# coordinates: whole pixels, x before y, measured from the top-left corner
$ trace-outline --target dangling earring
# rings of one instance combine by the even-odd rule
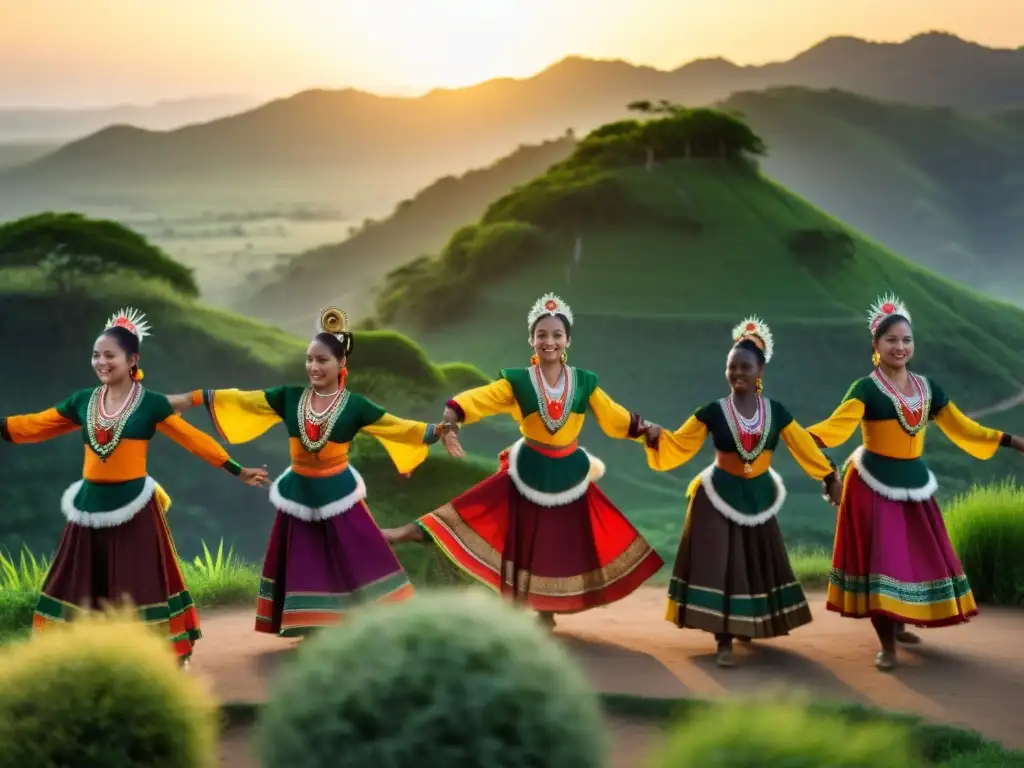
[[[877,349],[873,351],[872,357],[872,361],[873,367],[877,368],[880,363],[880,355]]]
[[[532,366],[535,366],[539,365],[539,359],[538,355],[534,354],[530,357],[530,362]]]
[[[567,351],[563,350],[561,357],[561,361],[564,366],[567,362],[568,356]]]
[[[340,390],[344,389],[345,382],[347,375],[347,367],[342,367],[339,371],[338,381],[339,389]]]
[[[755,391],[757,395],[761,395],[763,391],[762,379],[760,377],[755,380]]]

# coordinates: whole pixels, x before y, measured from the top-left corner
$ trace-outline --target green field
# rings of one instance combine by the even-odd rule
[[[144,342],[142,363],[147,385],[157,391],[178,392],[203,387],[258,388],[305,380],[303,357],[306,340],[184,298],[162,285],[116,276],[90,281],[73,294],[57,293],[33,270],[0,270],[0,314],[4,319],[0,356],[20,364],[9,366],[0,381],[0,412],[6,415],[43,410],[80,388],[95,385],[88,357],[91,346],[110,314],[128,303],[143,309],[153,324],[153,336]],[[264,491],[247,488],[224,472],[212,468],[159,436],[150,453],[149,471],[166,489],[174,502],[168,516],[181,554],[188,559],[200,552],[202,540],[213,542],[222,539],[247,561],[260,561],[274,515]],[[83,447],[80,436],[72,435],[42,444],[18,446],[0,442],[0,482],[5,492],[5,512],[0,521],[0,543],[15,554],[24,545],[41,555],[53,552],[64,523],[58,504],[63,489],[80,477]],[[351,363],[350,386],[400,414],[435,419],[449,389],[482,379],[470,366],[434,366],[413,343],[395,333],[362,333]],[[352,456],[369,486],[368,501],[380,525],[399,524],[453,497],[491,471],[489,465],[450,459],[436,446],[431,459],[408,480],[400,479],[383,450],[373,440],[358,438]],[[258,442],[230,448],[233,457],[248,466],[268,465],[274,477],[288,465],[287,438],[279,426]],[[414,548],[401,555],[411,571],[427,569],[435,556],[428,550]],[[199,408],[185,415],[193,423],[209,432],[213,428],[207,415]]]
[[[435,264],[392,279],[394,296],[432,291],[422,314],[406,314],[393,325],[417,339],[434,359],[465,358],[493,375],[502,367],[528,364],[525,313],[540,294],[554,290],[571,304],[577,320],[570,361],[598,372],[607,391],[629,408],[674,429],[698,406],[725,394],[724,361],[731,344],[730,329],[750,312],[762,316],[774,330],[777,352],[766,373],[766,392],[787,405],[801,423],[809,424],[828,416],[853,380],[869,372],[871,349],[865,311],[878,294],[893,289],[906,301],[915,319],[918,350],[914,368],[938,380],[965,411],[986,407],[1018,394],[1024,385],[1024,312],[959,286],[899,256],[833,218],[771,180],[743,168],[710,160],[665,159],[651,173],[629,162],[606,168],[578,157],[492,207],[482,220],[480,233],[493,232],[507,211],[526,211],[524,227],[539,230],[543,250],[503,251],[480,234],[479,266],[461,251],[470,267],[450,268],[461,232]],[[583,441],[610,466],[603,487],[665,549],[677,538],[682,522],[686,484],[711,458],[707,449],[690,465],[663,476],[649,472],[636,445],[609,442],[589,423]],[[781,454],[777,467],[789,483],[790,498],[780,520],[791,541],[815,547],[831,543],[835,512],[820,499],[816,484],[801,474],[789,457]],[[1002,453],[987,464],[956,451],[936,428],[929,439],[929,461],[941,479],[940,498],[948,498],[975,483],[1006,477],[1021,467],[1019,457]],[[558,185],[569,177],[577,188],[592,179],[611,179],[621,212],[613,222],[579,213],[576,227],[544,207],[561,205]],[[469,450],[491,455],[516,437],[511,421],[497,418],[493,432],[470,427],[462,436]],[[791,244],[794,234],[807,231],[845,234],[849,247],[798,251]],[[1024,413],[1018,409],[984,419],[996,427],[1024,426]],[[577,234],[583,239],[580,264],[571,267]],[[857,437],[832,457],[840,461],[859,442]],[[433,296],[451,296],[451,305],[440,309]],[[699,232],[677,226],[677,221],[697,221]],[[500,264],[485,260],[494,251],[505,256]]]

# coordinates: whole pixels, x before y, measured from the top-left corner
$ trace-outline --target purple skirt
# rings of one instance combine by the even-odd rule
[[[303,635],[310,630],[340,623],[347,611],[365,603],[404,600],[412,596],[413,588],[403,568],[375,522],[366,504],[362,500],[346,511],[322,521],[308,522],[278,510],[270,536],[261,578],[255,626],[256,631],[287,636]]]

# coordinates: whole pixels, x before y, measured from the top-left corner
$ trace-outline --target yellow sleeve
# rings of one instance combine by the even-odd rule
[[[246,443],[259,437],[281,421],[279,414],[271,405],[268,399],[268,393],[276,390],[266,390],[244,391],[236,389],[223,389],[221,390],[199,390],[193,393],[193,403],[198,399],[205,405],[219,433],[228,443],[235,444]]]
[[[52,439],[77,430],[79,426],[71,420],[66,418],[54,407],[38,413],[12,416],[0,419],[0,439],[17,444],[37,443]]]
[[[831,448],[841,445],[849,439],[860,424],[863,418],[865,409],[864,403],[858,399],[850,398],[841,403],[835,410],[828,419],[808,427],[806,431],[826,448]]]
[[[613,438],[621,439],[644,440],[639,431],[642,423],[638,415],[632,413],[609,397],[600,387],[595,387],[589,399],[589,406],[598,424],[604,433]]]
[[[448,401],[447,405],[456,412],[461,422],[468,425],[490,416],[506,413],[518,421],[523,420],[510,383],[506,379],[502,378],[489,384],[471,389],[461,393]]]
[[[376,422],[361,427],[361,431],[374,437],[382,444],[401,475],[410,473],[426,460],[430,445],[438,440],[435,425],[426,423],[402,419],[384,412]]]
[[[668,471],[676,468],[684,464],[695,456],[701,449],[708,433],[707,426],[695,416],[691,416],[681,427],[674,432],[661,431],[656,447],[646,446],[647,462],[649,467],[656,471]]]
[[[235,476],[239,475],[241,471],[240,465],[233,461],[225,449],[210,436],[190,424],[177,414],[173,414],[157,424],[157,430],[178,444],[186,450],[202,459],[213,466],[225,469]]]
[[[962,450],[976,459],[989,460],[997,451],[1003,440],[1004,432],[982,426],[961,412],[953,402],[949,402],[934,416],[934,422],[948,438]]]
[[[834,471],[830,462],[818,447],[813,437],[794,419],[781,431],[781,435],[791,454],[804,472],[816,480],[822,480]]]

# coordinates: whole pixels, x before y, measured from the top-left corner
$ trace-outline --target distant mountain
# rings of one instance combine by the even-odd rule
[[[15,142],[45,142],[66,141],[86,136],[111,125],[128,124],[149,130],[172,130],[188,124],[209,121],[252,108],[259,103],[258,99],[243,96],[225,95],[160,101],[149,105],[130,104],[88,109],[62,108],[34,108],[0,107],[0,143]]]
[[[402,172],[428,178],[485,163],[511,146],[561,134],[570,126],[581,132],[624,115],[624,104],[637,99],[669,99],[690,105],[705,104],[728,97],[732,92],[783,85],[841,88],[880,98],[977,110],[1024,105],[1024,50],[990,49],[943,33],[927,33],[897,44],[869,42],[852,38],[830,38],[786,62],[741,67],[724,60],[698,60],[670,72],[613,61],[568,58],[528,79],[499,79],[457,90],[438,90],[417,98],[381,97],[354,90],[313,90],[276,100],[240,114],[171,131],[155,131],[123,126],[109,127],[19,169],[0,176],[0,186],[22,181],[50,185],[128,183],[281,180],[324,171],[384,174]]]
[[[849,224],[928,267],[977,288],[1019,303],[1024,299],[1024,265],[1019,257],[1024,231],[1024,109],[977,115],[942,107],[924,107],[881,101],[841,91],[780,88],[757,92],[739,92],[721,104],[723,108],[741,113],[767,142],[770,156],[761,165],[769,175]]]
[[[459,177],[445,175],[410,199],[400,202],[389,216],[383,220],[366,222],[347,240],[318,247],[297,256],[278,270],[250,278],[254,285],[265,284],[237,308],[298,333],[307,332],[309,307],[338,303],[354,321],[372,312],[375,288],[388,272],[422,255],[439,252],[453,230],[477,220],[484,212],[489,202],[542,173],[571,154],[577,143],[572,136],[565,137],[535,145],[524,145],[487,167],[470,171]]]

